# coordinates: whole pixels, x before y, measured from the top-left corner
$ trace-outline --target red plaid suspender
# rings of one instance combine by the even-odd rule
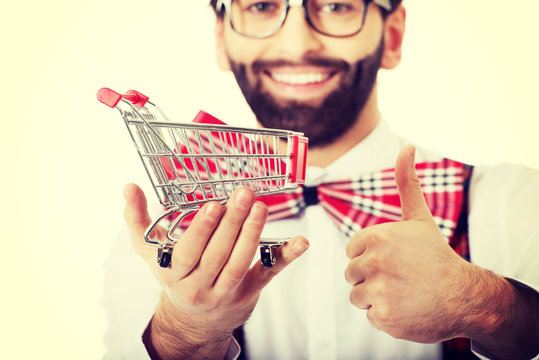
[[[469,190],[473,167],[465,165],[464,170],[462,198],[462,202],[459,219],[454,234],[449,243],[454,250],[462,257],[468,261],[470,261],[470,257],[468,241],[468,223],[469,201]],[[470,340],[466,338],[455,338],[442,343],[443,353],[443,360],[462,360],[477,359],[479,358],[472,353],[471,348]]]

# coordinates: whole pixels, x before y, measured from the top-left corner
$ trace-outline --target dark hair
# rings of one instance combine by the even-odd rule
[[[385,10],[381,8],[382,14],[382,15],[384,19],[399,6],[402,1],[403,0],[390,0],[392,6],[392,10],[390,11]],[[218,17],[222,17],[224,15],[224,11],[218,12],[216,8],[217,2],[219,0],[210,0],[210,5]]]

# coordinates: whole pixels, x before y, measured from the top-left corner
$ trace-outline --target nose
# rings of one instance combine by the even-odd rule
[[[303,10],[301,6],[291,6],[289,10],[285,21],[281,28],[274,35],[274,39],[278,45],[277,47],[281,54],[291,59],[300,60],[306,55],[319,52],[324,47],[320,39],[320,34],[310,27],[303,13]]]

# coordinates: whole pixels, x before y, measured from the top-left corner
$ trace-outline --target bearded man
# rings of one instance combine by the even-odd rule
[[[451,339],[468,339],[476,355],[505,359],[530,358],[538,354],[538,297],[539,273],[538,252],[539,178],[538,172],[513,166],[486,168],[468,166],[412,146],[389,130],[378,109],[376,78],[379,68],[392,69],[400,62],[405,25],[405,10],[399,0],[345,0],[338,2],[319,0],[212,0],[216,15],[216,38],[219,67],[233,73],[260,126],[305,132],[310,142],[304,196],[295,199],[296,215],[267,222],[273,200],[255,197],[252,189],[238,188],[226,206],[209,202],[199,211],[173,251],[171,267],[161,269],[155,262],[155,251],[144,246],[143,234],[150,222],[145,196],[136,185],[127,185],[125,216],[134,247],[159,279],[155,281],[129,267],[119,275],[128,294],[108,296],[118,304],[133,306],[127,319],[112,319],[107,338],[111,357],[170,359],[215,359],[243,357],[253,359],[407,359],[472,358],[469,343]],[[253,261],[261,235],[272,237],[301,233],[277,250],[277,263],[268,269]],[[142,339],[126,329],[133,317],[146,319]],[[111,263],[125,266],[124,259],[112,258]]]

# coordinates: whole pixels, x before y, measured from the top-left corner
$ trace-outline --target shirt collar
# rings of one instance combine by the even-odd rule
[[[394,167],[396,159],[402,145],[402,140],[392,132],[388,124],[381,118],[375,128],[361,141],[346,153],[328,166],[324,168],[313,166],[308,166],[306,172],[306,178],[305,185],[310,186],[325,182],[353,177],[358,175],[375,171]]]

